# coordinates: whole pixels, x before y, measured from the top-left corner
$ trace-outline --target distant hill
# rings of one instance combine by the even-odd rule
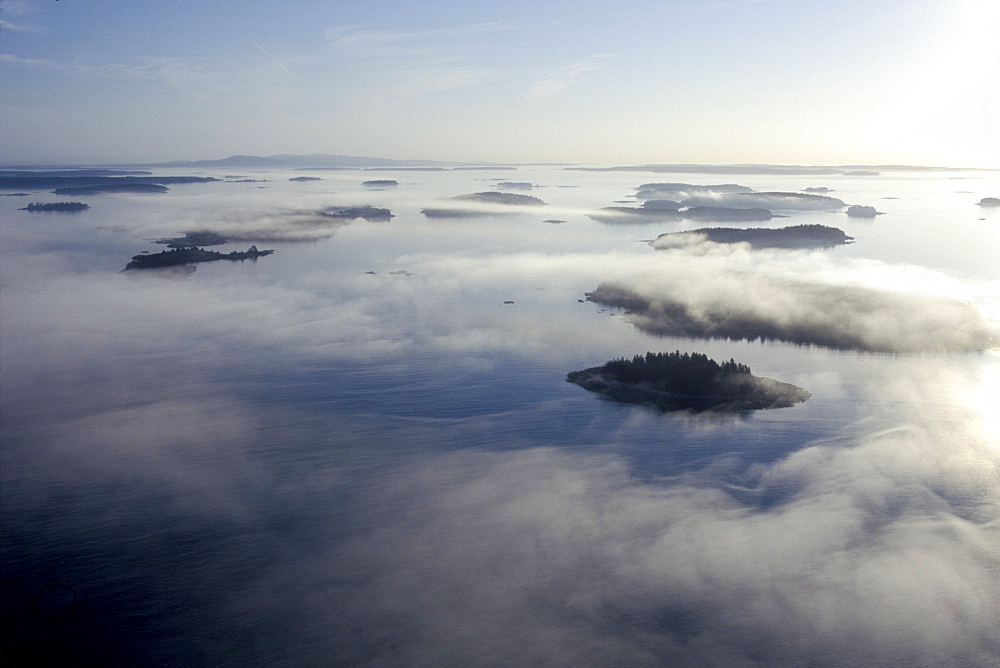
[[[429,160],[397,160],[393,159],[316,153],[307,155],[279,154],[269,156],[235,155],[215,160],[178,161],[143,165],[147,167],[203,168],[208,167],[231,168],[331,168],[394,167],[402,168],[444,166],[449,165],[473,165],[492,166],[492,163],[452,163]]]

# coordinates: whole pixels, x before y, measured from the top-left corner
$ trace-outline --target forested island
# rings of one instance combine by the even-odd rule
[[[850,217],[871,218],[875,217],[880,214],[874,207],[861,205],[850,205],[845,214]]]
[[[680,202],[663,199],[646,200],[640,207],[604,207],[586,215],[592,219],[608,223],[623,223],[677,221],[687,219],[706,222],[768,221],[774,216],[770,210],[759,208],[744,208],[713,206],[693,206],[683,207]]]
[[[140,193],[144,194],[155,193],[166,193],[170,189],[165,185],[153,183],[109,183],[86,186],[77,186],[56,188],[52,191],[54,194],[71,195],[87,195],[105,193]]]
[[[489,205],[501,205],[505,207],[528,207],[545,206],[546,202],[537,197],[520,194],[491,191],[489,192],[481,192],[449,198],[450,201],[461,202],[471,202]],[[441,218],[492,215],[498,213],[496,209],[480,208],[469,209],[471,208],[447,206],[435,208],[434,207],[421,209],[421,213],[430,218]]]
[[[616,207],[604,207],[587,214],[589,218],[605,223],[637,223],[679,221],[683,219],[683,215],[675,209],[670,208],[642,207],[630,207],[618,206]]]
[[[152,176],[147,172],[129,171],[73,169],[69,170],[38,171],[22,170],[0,170],[0,190],[50,189],[57,194],[92,194],[106,192],[167,192],[167,185],[202,183],[220,181],[216,178],[197,176]]]
[[[711,411],[728,412],[783,408],[805,401],[811,395],[808,391],[791,384],[753,375],[750,368],[731,359],[720,364],[701,353],[648,353],[628,359],[622,358],[609,361],[602,366],[569,373],[566,380],[616,401],[648,406],[663,411]]]
[[[200,246],[219,245],[227,243],[228,239],[222,235],[212,231],[186,232],[183,237],[165,238],[157,239],[154,243],[166,245],[171,248],[187,248]]]
[[[43,203],[37,202],[29,203],[27,206],[20,209],[35,212],[76,212],[85,210],[89,208],[88,204],[81,202],[59,202]]]
[[[231,261],[253,259],[272,254],[274,250],[258,250],[256,246],[252,246],[246,251],[235,251],[228,253],[223,253],[216,251],[210,251],[195,247],[181,248],[175,248],[155,254],[140,254],[132,257],[131,261],[126,265],[125,270],[144,269],[150,269],[199,263],[220,260],[227,260]]]
[[[339,207],[329,208],[318,212],[318,214],[327,217],[348,220],[353,220],[357,218],[362,218],[368,221],[389,221],[393,216],[389,209],[382,208],[366,205],[367,206],[349,207]]]
[[[734,222],[767,221],[773,219],[773,214],[769,209],[755,208],[741,208],[710,206],[693,206],[683,210],[683,218],[703,222]]]
[[[489,191],[457,196],[451,199],[462,201],[468,201],[517,206],[544,206],[546,203],[539,198],[533,196],[520,194]]]
[[[660,249],[674,248],[704,241],[708,241],[721,244],[748,243],[755,248],[778,248],[793,249],[830,247],[852,243],[853,239],[838,228],[815,224],[808,224],[779,228],[702,228],[688,231],[662,234],[649,243],[655,248]]]

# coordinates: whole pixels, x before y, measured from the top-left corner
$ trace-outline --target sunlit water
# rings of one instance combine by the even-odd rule
[[[994,664],[1000,660],[1000,498],[996,352],[873,354],[785,344],[653,337],[634,328],[619,312],[582,300],[604,280],[637,280],[682,262],[699,282],[724,269],[955,299],[1000,318],[1000,210],[975,206],[982,197],[1000,196],[1000,179],[989,173],[885,173],[876,177],[661,174],[524,167],[510,171],[323,171],[319,182],[288,182],[300,172],[237,173],[267,182],[175,185],[167,195],[94,195],[83,214],[42,214],[16,210],[30,201],[60,201],[61,196],[2,197],[4,649],[11,661],[163,665],[766,664]],[[788,213],[767,226],[819,223],[842,228],[856,243],[820,251],[725,251],[703,257],[654,251],[646,242],[661,233],[707,226],[696,222],[606,225],[586,217],[592,209],[632,201],[638,184],[662,182],[739,183],[766,192],[825,186],[848,204],[873,205],[885,215],[859,220],[840,212]],[[566,373],[644,351],[677,349],[748,363],[755,373],[804,386],[813,397],[793,408],[732,416],[668,415],[605,401],[565,381]],[[252,233],[220,249],[274,248],[258,261],[208,263],[166,276],[120,273],[132,254],[162,249],[151,240],[199,229]],[[531,182],[546,208],[474,218],[427,219],[419,209],[508,180]],[[289,226],[296,212],[366,203],[391,209],[390,222]],[[362,180],[399,180],[395,189],[365,190]]]

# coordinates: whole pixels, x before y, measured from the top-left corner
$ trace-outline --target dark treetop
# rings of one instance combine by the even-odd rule
[[[85,210],[89,208],[88,204],[80,202],[57,202],[43,203],[35,202],[29,204],[21,209],[36,212],[75,212]]]

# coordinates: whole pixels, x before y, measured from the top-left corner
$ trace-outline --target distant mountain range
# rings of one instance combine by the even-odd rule
[[[225,168],[346,169],[369,168],[426,169],[465,167],[509,167],[509,164],[484,162],[446,162],[430,160],[405,160],[316,153],[307,155],[279,154],[269,156],[235,155],[215,160],[177,161],[128,166],[144,168]],[[844,175],[873,176],[878,172],[919,171],[956,171],[981,168],[963,168],[907,165],[828,165],[732,164],[656,164],[591,167],[564,164],[565,168],[587,171],[641,171],[659,173],[749,174],[792,175]]]
[[[233,155],[222,159],[210,160],[176,161],[129,166],[146,167],[197,168],[213,167],[226,168],[311,168],[324,169],[378,167],[413,168],[430,168],[448,166],[498,166],[493,163],[464,163],[442,162],[430,160],[400,160],[381,158],[337,155],[333,154],[316,153],[307,155],[279,154],[268,156],[242,155]]]
[[[225,158],[210,160],[183,160],[153,163],[125,163],[89,165],[88,170],[95,168],[135,169],[180,168],[214,168],[239,170],[262,169],[297,169],[308,170],[341,169],[393,169],[428,170],[451,169],[516,169],[515,163],[475,162],[451,162],[419,159],[407,160],[319,153],[305,155],[293,154],[279,154],[263,156],[237,154]],[[1000,171],[979,167],[948,167],[884,164],[876,165],[797,165],[775,164],[646,164],[591,166],[549,162],[530,164],[584,171],[626,171],[670,174],[669,173],[788,175],[829,175],[872,176],[882,172]],[[4,170],[23,169],[27,170],[81,168],[81,165],[51,165],[18,165],[0,166]]]

